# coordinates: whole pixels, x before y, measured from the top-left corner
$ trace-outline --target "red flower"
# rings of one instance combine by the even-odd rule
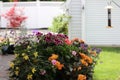
[[[69,39],[65,39],[65,42],[67,45],[71,45],[71,41]]]

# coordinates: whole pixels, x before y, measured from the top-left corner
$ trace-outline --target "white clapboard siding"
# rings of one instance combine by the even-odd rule
[[[69,4],[69,15],[72,17],[69,24],[69,35],[70,39],[77,38],[75,37],[80,37],[81,39],[81,0],[71,0]]]
[[[112,11],[112,24],[113,28],[106,28],[107,24],[107,9],[106,11],[105,6],[107,6],[107,2],[106,1],[108,0],[86,0],[85,5],[85,30],[84,32],[85,36],[85,40],[88,44],[95,45],[120,45],[120,8],[116,6],[116,5],[112,3],[113,8]],[[120,4],[120,0],[115,0],[116,3]]]
[[[25,24],[27,28],[47,28],[52,25],[53,18],[63,13],[63,11],[61,7],[61,5],[65,2],[54,2],[44,1],[40,1],[38,2],[18,2],[17,5],[18,8],[24,8],[23,13],[24,11],[24,15],[28,17]],[[3,5],[2,10],[2,12],[0,14],[3,14],[4,13],[12,7],[14,3],[12,2],[6,2],[1,5]],[[7,22],[6,19],[5,20],[2,16],[1,23],[1,27],[6,27]]]

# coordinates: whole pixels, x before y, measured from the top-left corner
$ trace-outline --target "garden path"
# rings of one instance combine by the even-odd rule
[[[0,80],[8,80],[8,71],[7,71],[9,67],[9,62],[14,59],[14,55],[0,55]]]

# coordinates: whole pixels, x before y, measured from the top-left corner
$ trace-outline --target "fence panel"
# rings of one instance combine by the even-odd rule
[[[25,15],[29,18],[27,19],[25,24],[27,28],[49,28],[47,27],[51,26],[52,21],[54,17],[58,15],[63,13],[63,11],[61,7],[61,5],[65,2],[51,2],[45,1],[42,1],[38,2],[18,2],[17,5],[18,8],[24,8],[24,15]],[[1,14],[3,14],[7,11],[12,7],[14,3],[12,2],[5,2],[1,4],[3,5],[1,9],[2,9],[1,12]],[[1,21],[1,27],[5,28],[7,24],[7,22],[2,16]]]

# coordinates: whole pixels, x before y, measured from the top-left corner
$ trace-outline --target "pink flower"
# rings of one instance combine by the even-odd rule
[[[55,65],[57,61],[56,60],[52,60],[51,62],[54,66]]]
[[[77,52],[76,54],[76,51],[72,51],[72,55],[76,56]]]

